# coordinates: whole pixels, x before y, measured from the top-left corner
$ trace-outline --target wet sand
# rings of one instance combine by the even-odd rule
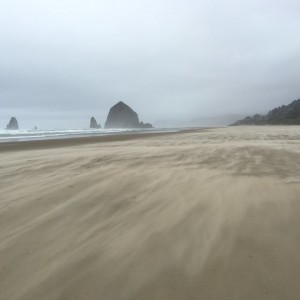
[[[145,137],[90,142],[86,140],[67,145],[36,142],[29,147],[23,143],[0,150],[0,300],[69,300],[82,299],[127,300],[226,299],[230,300],[251,299],[281,299],[300,300],[300,126],[261,127],[232,127],[163,135],[155,134]]]

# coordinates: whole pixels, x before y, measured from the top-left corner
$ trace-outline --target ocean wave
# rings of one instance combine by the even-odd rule
[[[62,138],[67,138],[89,136],[98,136],[118,134],[125,133],[138,133],[153,132],[170,131],[174,131],[174,129],[154,128],[156,129],[127,129],[122,128],[118,129],[69,129],[53,130],[49,129],[45,130],[38,129],[36,130],[28,129],[12,130],[8,130],[4,129],[0,130],[0,142],[16,141],[37,140],[51,139]]]

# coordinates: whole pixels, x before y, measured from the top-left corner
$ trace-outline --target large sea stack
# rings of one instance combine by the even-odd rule
[[[14,117],[13,116],[10,120],[10,121],[7,126],[6,129],[13,130],[18,130],[19,128],[17,119]]]
[[[101,125],[97,123],[96,119],[93,117],[92,117],[90,121],[90,128],[93,129],[97,129],[101,128]]]
[[[144,123],[139,121],[139,119],[138,114],[127,105],[124,102],[120,101],[120,102],[113,106],[110,110],[105,124],[105,128],[152,128],[152,125],[149,123],[144,124]]]

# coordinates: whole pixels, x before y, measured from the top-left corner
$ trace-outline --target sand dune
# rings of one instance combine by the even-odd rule
[[[0,300],[48,300],[103,299],[108,300],[175,299],[252,299],[300,300],[300,127],[277,127],[231,127],[179,134],[142,136],[138,139],[109,141],[105,143],[77,143],[68,147],[44,147],[28,150],[0,153]]]

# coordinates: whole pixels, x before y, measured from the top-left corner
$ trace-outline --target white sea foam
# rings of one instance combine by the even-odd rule
[[[63,138],[67,138],[87,136],[98,136],[119,134],[126,133],[142,133],[148,132],[175,131],[179,129],[172,129],[156,128],[154,129],[94,129],[73,129],[51,130],[28,130],[24,129],[16,130],[12,130],[0,129],[0,142],[16,141],[37,140],[52,139]]]

